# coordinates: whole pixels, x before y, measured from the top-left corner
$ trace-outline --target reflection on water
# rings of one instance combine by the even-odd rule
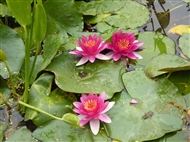
[[[168,33],[169,29],[177,25],[182,24],[189,25],[190,23],[190,5],[186,3],[181,0],[158,0],[160,1],[154,0],[136,0],[139,2],[145,5],[150,9],[151,13],[151,21],[149,22],[141,28],[138,30],[143,31],[154,31],[159,32],[171,38],[176,42],[179,37],[178,35],[174,34]]]

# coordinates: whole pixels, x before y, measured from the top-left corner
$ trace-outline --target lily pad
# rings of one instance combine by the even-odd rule
[[[59,56],[52,61],[52,63],[45,69],[54,73],[56,77],[55,80],[56,84],[63,90],[68,92],[81,93],[87,93],[91,92],[99,94],[104,91],[105,91],[107,95],[107,99],[112,97],[115,92],[119,92],[123,89],[123,85],[122,85],[120,76],[125,70],[123,62],[117,62],[113,63],[112,61],[102,61],[96,60],[93,64],[89,63],[85,65],[80,67],[76,67],[76,63],[72,55],[71,55],[67,53],[64,53]]]
[[[108,114],[112,120],[112,123],[106,125],[109,135],[114,139],[121,141],[133,142],[136,141],[144,141],[156,139],[163,136],[167,133],[178,130],[182,128],[183,122],[180,117],[182,117],[178,109],[173,104],[172,106],[172,101],[177,103],[183,106],[184,104],[184,99],[177,93],[178,89],[169,80],[165,78],[161,78],[156,81],[148,78],[143,71],[134,71],[126,73],[122,76],[124,85],[128,93],[124,92],[114,95],[112,101],[115,101],[116,103],[112,109],[108,113]],[[129,104],[132,98],[137,100],[139,104]]]
[[[190,62],[187,61],[175,55],[166,54],[162,54],[158,56],[153,58],[152,60],[148,62],[145,68],[145,72],[148,77],[152,78],[165,73],[177,71],[184,70],[190,70]]]
[[[61,118],[65,113],[72,112],[71,107],[72,107],[71,103],[72,104],[74,98],[72,94],[69,97],[66,93],[59,89],[58,88],[54,90],[51,92],[52,87],[52,83],[53,79],[54,76],[46,73],[44,74],[43,74],[32,84],[29,95],[28,104],[33,106],[37,108],[47,112],[51,114]],[[38,112],[34,110],[27,108],[25,116],[25,121],[29,120],[30,118],[33,122],[33,123],[39,126],[48,121],[54,119],[44,114]]]
[[[30,134],[32,134],[30,130],[25,127],[23,127],[18,130],[5,141],[6,142],[14,142],[12,141],[16,142],[15,141],[19,142],[23,141],[24,142],[24,141],[31,142],[36,142],[36,139],[32,137],[32,135]]]
[[[190,41],[190,33],[185,33],[180,37],[179,42],[179,46],[183,54],[189,58],[190,60],[190,47],[189,49]]]
[[[78,32],[81,32],[83,28],[83,23],[82,18],[83,20],[82,13],[80,13],[74,1],[67,1],[53,0],[49,0],[45,2],[44,3],[44,7],[46,11],[46,13],[49,19],[53,20],[54,25],[54,29],[56,27],[60,32],[65,31],[69,33],[70,35],[74,35]],[[66,13],[64,12],[67,11]]]
[[[159,33],[151,32],[143,32],[138,34],[138,40],[144,43],[142,46],[144,49],[140,52],[138,53],[144,58],[139,60],[138,61],[138,65],[139,65],[144,68],[144,67],[147,63],[149,61],[154,57],[164,53],[167,54],[175,54],[175,45],[174,41],[167,37]]]
[[[24,56],[25,56],[24,52],[25,46],[24,48],[24,44],[22,40],[18,35],[16,31],[6,26],[2,25],[0,25],[0,31],[1,35],[0,37],[1,45],[1,49],[6,55],[8,59],[6,61],[10,70],[11,74],[15,74],[19,73],[21,67],[24,60]],[[9,75],[6,67],[4,63],[0,63],[0,75],[5,79],[9,78]]]
[[[80,142],[78,141],[85,142],[83,141],[90,142],[101,141],[106,142],[110,142],[110,140],[107,136],[106,138],[105,132],[101,131],[97,136],[94,136],[90,130],[91,129],[83,128],[77,128],[70,125],[64,122],[56,120],[52,120],[45,124],[41,127],[39,127],[33,132],[33,136],[38,139],[45,142],[46,141],[60,141],[71,142],[69,141],[76,142]]]

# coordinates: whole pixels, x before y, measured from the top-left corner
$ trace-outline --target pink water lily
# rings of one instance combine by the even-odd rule
[[[138,104],[138,101],[134,99],[133,98],[130,102],[130,104]]]
[[[134,34],[129,32],[125,33],[122,33],[122,30],[119,30],[119,31],[113,34],[112,37],[112,43],[108,43],[108,49],[113,50],[106,54],[106,55],[110,57],[115,61],[119,60],[120,58],[123,59],[129,58],[132,59],[142,59],[142,56],[137,53],[136,51],[139,47],[143,45],[143,42],[137,42],[139,41],[135,40],[135,36]]]
[[[89,93],[89,95],[82,94],[81,98],[80,99],[81,102],[75,102],[72,104],[76,107],[73,111],[78,114],[79,114],[78,117],[80,121],[80,125],[83,126],[89,122],[90,123],[90,127],[94,135],[98,135],[97,134],[99,131],[100,125],[100,121],[108,123],[111,123],[111,119],[104,113],[106,112],[112,108],[115,102],[107,102],[109,101],[104,102],[106,97],[106,93],[104,92],[102,92],[99,96],[95,94],[91,93]]]
[[[93,63],[97,57],[97,59],[105,60],[109,60],[110,58],[100,53],[100,52],[106,48],[107,43],[106,43],[102,41],[102,37],[98,38],[96,34],[93,36],[90,35],[89,37],[82,36],[81,41],[77,40],[76,43],[77,43],[79,47],[76,47],[76,50],[71,51],[70,54],[73,54],[82,56],[82,57],[78,63],[77,62],[76,66],[79,66],[86,63],[87,61],[91,61],[89,62]]]

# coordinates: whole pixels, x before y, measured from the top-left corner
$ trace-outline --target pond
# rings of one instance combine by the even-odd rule
[[[0,106],[0,141],[37,141],[41,142],[56,141],[64,142],[93,141],[97,142],[104,141],[115,142],[119,141],[134,142],[146,141],[153,142],[190,142],[190,27],[190,0],[130,0],[126,1],[104,0],[89,0],[85,1],[79,0],[72,1],[56,0],[38,0],[22,1],[0,0],[0,6],[1,10],[0,37],[1,46],[0,51]]]

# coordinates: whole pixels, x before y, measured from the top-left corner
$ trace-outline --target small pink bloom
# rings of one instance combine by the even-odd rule
[[[86,63],[88,61],[90,61],[92,63],[94,62],[96,58],[103,60],[109,60],[110,58],[100,53],[100,52],[106,48],[107,43],[106,43],[102,41],[102,37],[98,38],[96,34],[92,37],[91,35],[87,38],[84,36],[82,36],[81,41],[78,41],[77,39],[76,43],[77,43],[79,47],[76,47],[76,50],[71,51],[70,54],[80,55],[83,56],[77,64],[76,66],[79,66]]]
[[[106,112],[112,108],[115,102],[107,102],[109,101],[104,102],[106,97],[106,93],[104,92],[102,92],[99,97],[98,95],[91,93],[89,93],[89,95],[82,94],[81,99],[80,97],[81,102],[74,102],[73,104],[76,108],[73,110],[74,112],[79,114],[78,117],[80,121],[80,125],[83,126],[89,122],[90,123],[90,127],[94,135],[97,135],[98,132],[100,127],[100,121],[106,122],[107,123],[111,123],[111,119],[104,113]]]
[[[122,30],[119,30],[119,31],[113,34],[112,39],[112,44],[110,43],[108,43],[108,49],[113,50],[109,52],[106,55],[112,58],[113,58],[114,61],[118,61],[121,57],[121,59],[126,59],[126,57],[130,58],[131,59],[142,59],[142,56],[135,52],[139,47],[143,45],[143,43],[136,40],[135,41],[135,36],[134,34],[129,32],[125,33],[122,33]]]
[[[139,102],[134,99],[133,98],[130,102],[130,104],[139,104],[137,103]]]

